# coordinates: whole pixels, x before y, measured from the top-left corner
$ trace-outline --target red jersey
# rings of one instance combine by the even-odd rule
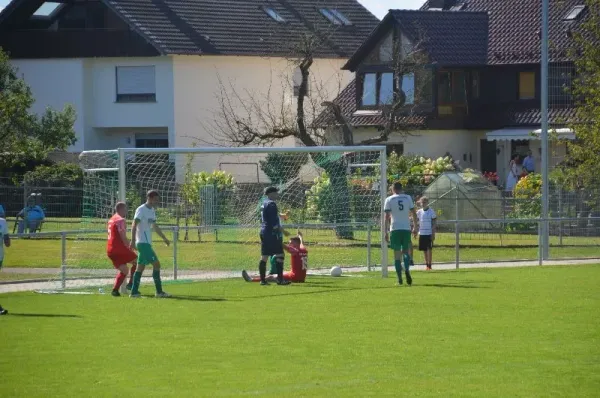
[[[286,247],[291,256],[291,273],[297,276],[305,277],[308,267],[308,253],[306,248],[294,247],[290,245]]]
[[[117,214],[115,214],[109,219],[108,224],[108,231],[107,252],[119,252],[125,250],[129,250],[121,238],[120,231],[126,231],[126,222],[124,218]]]

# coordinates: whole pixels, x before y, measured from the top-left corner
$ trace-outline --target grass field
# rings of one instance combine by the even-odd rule
[[[262,396],[467,396],[478,397],[597,396],[600,389],[600,291],[600,266],[555,267],[421,272],[415,272],[415,287],[393,287],[393,279],[382,279],[372,274],[338,278],[310,277],[308,283],[282,287],[264,287],[235,280],[169,285],[169,291],[177,296],[169,300],[116,298],[105,295],[39,295],[32,293],[0,295],[0,302],[11,314],[0,318],[0,338],[2,342],[0,396],[145,396],[204,397],[257,395]],[[152,286],[143,286],[143,293],[151,294]]]
[[[254,265],[259,245],[255,231],[222,230],[218,232],[219,242],[215,242],[215,233],[206,233],[202,235],[202,242],[197,242],[197,233],[190,233],[190,242],[184,242],[181,235],[178,245],[178,265],[179,269],[218,270],[237,270]],[[538,257],[537,235],[508,235],[473,233],[463,233],[460,238],[460,261],[465,262],[527,260],[534,260]],[[305,232],[309,247],[311,267],[327,267],[338,264],[346,266],[366,265],[367,258],[366,241],[366,232],[362,231],[357,232],[355,241],[337,241],[332,230],[310,230]],[[30,267],[59,268],[61,264],[61,242],[56,239],[20,239],[13,241],[13,246],[6,250],[6,257],[4,263],[6,267]],[[67,244],[67,263],[70,267],[81,268],[105,268],[110,266],[105,256],[105,245],[104,236],[99,235],[96,240],[79,241],[68,239]],[[550,258],[591,258],[600,256],[600,237],[564,237],[561,247],[558,237],[551,237]],[[455,235],[450,233],[440,233],[437,238],[434,253],[434,262],[455,262]],[[158,254],[166,268],[173,266],[173,248],[165,246],[157,242],[155,246]],[[373,264],[380,262],[379,238],[374,231],[372,238],[371,258]],[[422,261],[422,253],[416,252],[416,262]]]

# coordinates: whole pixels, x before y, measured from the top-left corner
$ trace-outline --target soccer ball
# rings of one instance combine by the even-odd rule
[[[335,266],[331,268],[330,272],[331,276],[336,277],[340,277],[342,274],[342,268],[338,266]]]

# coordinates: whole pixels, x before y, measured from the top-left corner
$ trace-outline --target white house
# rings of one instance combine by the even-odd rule
[[[0,46],[10,53],[12,61],[31,88],[36,99],[34,110],[40,113],[47,106],[61,108],[68,103],[74,106],[78,116],[75,125],[77,141],[69,152],[127,147],[188,147],[192,145],[227,145],[217,139],[211,128],[223,96],[223,88],[232,88],[248,97],[258,98],[270,94],[271,101],[294,101],[295,70],[289,59],[293,47],[302,36],[327,34],[311,69],[311,80],[316,81],[334,98],[352,78],[351,73],[340,68],[378,23],[378,19],[355,0],[326,0],[248,1],[222,2],[216,0],[160,1],[111,0],[46,2],[38,0],[13,0],[0,14]],[[217,160],[204,157],[199,167],[218,168]]]

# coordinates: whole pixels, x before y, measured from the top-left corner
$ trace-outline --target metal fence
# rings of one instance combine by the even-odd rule
[[[13,246],[6,251],[4,272],[0,274],[4,283],[31,281],[53,281],[56,287],[69,287],[108,284],[115,274],[105,254],[105,229],[75,231],[47,232],[29,235],[13,235]],[[167,279],[208,278],[239,276],[242,269],[255,270],[259,240],[256,226],[240,226],[223,225],[219,226],[186,227],[168,226],[163,228],[172,243],[170,247],[154,242],[163,266],[163,273]],[[527,261],[543,264],[539,244],[541,219],[475,219],[439,221],[442,231],[438,232],[433,252],[434,267],[440,264],[453,264],[457,268],[466,263],[491,263]],[[337,265],[348,267],[362,267],[366,270],[379,269],[378,261],[381,257],[379,226],[369,223],[352,223],[345,226],[352,228],[355,237],[352,241],[336,238],[335,229],[338,224],[290,224],[287,228],[301,227],[309,250],[310,269],[322,269]],[[568,235],[558,233],[567,226],[580,222],[577,218],[552,218],[547,220],[550,226],[550,260],[600,259],[600,236],[591,234]],[[585,229],[595,231],[600,222],[600,216],[586,219]],[[513,222],[529,227],[517,232],[509,227]],[[423,261],[416,249],[414,257],[417,265]],[[184,235],[192,235],[194,239],[185,240]],[[472,228],[474,224],[482,224],[481,228]],[[490,222],[496,227],[490,229]],[[37,268],[30,268],[33,262]]]

